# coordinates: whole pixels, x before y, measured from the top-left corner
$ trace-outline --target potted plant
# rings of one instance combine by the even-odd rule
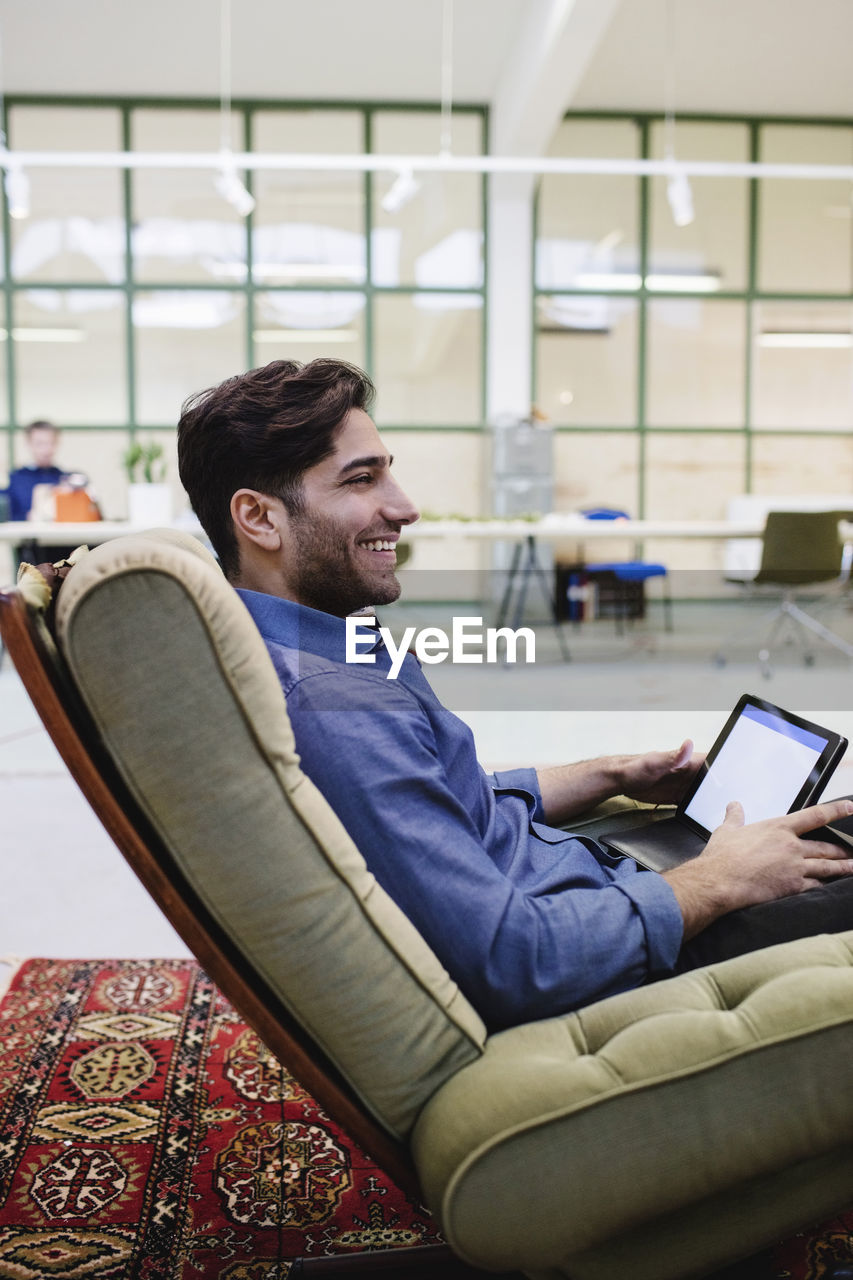
[[[123,462],[128,478],[128,517],[131,524],[146,527],[170,524],[172,519],[171,491],[165,480],[166,466],[163,445],[153,442],[144,445],[138,441],[133,441],[123,455]]]

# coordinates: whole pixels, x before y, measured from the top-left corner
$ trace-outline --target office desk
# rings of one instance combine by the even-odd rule
[[[567,514],[563,515],[551,514],[532,520],[515,519],[467,520],[442,519],[422,521],[405,529],[403,536],[408,540],[435,539],[457,537],[491,541],[534,538],[549,541],[566,539],[583,540],[640,540],[646,538],[724,540],[734,537],[761,537],[765,519],[756,517],[740,520],[589,520],[579,515]]]
[[[552,615],[557,623],[553,597],[536,556],[537,541],[554,542],[571,539],[577,543],[654,539],[724,542],[733,539],[753,539],[752,552],[757,567],[764,524],[764,512],[755,512],[738,519],[712,520],[649,520],[645,519],[589,520],[578,514],[549,514],[533,520],[517,519],[460,520],[456,519],[424,520],[405,528],[402,538],[411,543],[458,539],[480,542],[511,542],[515,544],[513,559],[508,574],[507,591],[500,613],[507,615],[514,580],[521,576],[524,592],[528,579],[536,577],[549,601]],[[0,544],[17,545],[27,540],[49,545],[93,545],[133,531],[135,527],[126,520],[80,523],[0,522]],[[197,522],[183,521],[179,527],[203,540],[203,531]],[[853,524],[844,521],[841,526],[842,537],[853,541]],[[523,610],[523,591],[519,602]]]
[[[142,527],[136,528],[127,521],[66,522],[14,521],[0,523],[0,542],[16,545],[26,542],[48,545],[94,545],[133,531],[143,531]],[[192,526],[187,531],[199,537],[203,537],[200,526]]]
[[[476,541],[513,542],[513,549],[498,613],[499,627],[510,619],[517,630],[522,618],[529,584],[536,583],[548,608],[564,657],[568,657],[560,626],[559,609],[545,571],[537,554],[537,543],[567,541],[575,543],[574,555],[579,562],[587,561],[586,545],[590,543],[641,542],[647,539],[664,539],[681,542],[702,541],[720,542],[737,547],[740,577],[748,581],[759,567],[766,512],[756,510],[747,512],[737,519],[709,520],[651,520],[639,519],[589,520],[578,514],[550,514],[534,520],[436,520],[423,522],[404,530],[403,537],[413,543],[438,539],[465,538]],[[848,543],[853,542],[853,523],[843,519],[840,523],[841,537]],[[607,557],[603,549],[599,558]]]
[[[724,520],[588,520],[578,515],[545,515],[537,520],[502,519],[488,520],[426,520],[405,528],[403,536],[407,540],[424,540],[462,538],[484,541],[517,540],[532,537],[548,541],[558,541],[562,539],[600,540],[641,539],[646,538],[723,540],[735,537],[761,537],[764,519]],[[28,541],[50,545],[58,543],[96,544],[133,531],[144,531],[123,520],[81,523],[20,521],[0,523],[0,542],[15,544]],[[179,527],[202,540],[204,535],[199,524],[187,522]]]
[[[514,544],[506,573],[506,579],[497,613],[498,628],[510,620],[515,630],[521,625],[529,586],[535,583],[548,609],[563,657],[569,657],[561,625],[560,612],[549,577],[539,558],[537,547],[540,542],[574,542],[574,558],[586,560],[586,544],[593,542],[638,542],[648,538],[727,541],[733,537],[756,539],[759,547],[764,523],[763,518],[750,517],[740,521],[718,520],[590,520],[578,514],[552,514],[534,520],[514,519],[470,520],[427,520],[403,530],[403,538],[413,545],[443,539],[467,539],[481,542],[505,542]]]

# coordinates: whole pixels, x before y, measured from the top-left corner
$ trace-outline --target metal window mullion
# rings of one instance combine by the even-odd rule
[[[133,320],[134,289],[133,284],[133,249],[132,240],[133,218],[133,197],[132,176],[129,169],[124,169],[122,175],[125,257],[125,280],[123,289],[125,301],[126,369],[126,404],[130,440],[134,438],[136,431],[136,338]],[[125,150],[131,150],[131,108],[125,104],[121,109],[122,144]]]
[[[754,380],[754,330],[755,324],[758,260],[758,237],[759,187],[757,178],[750,178],[748,185],[748,248],[747,311],[745,331],[746,347],[744,373],[744,493],[752,493],[754,474],[754,441],[752,427],[753,416],[752,407]],[[757,122],[750,124],[750,159],[757,162],[759,155],[759,131]]]
[[[246,335],[246,355],[247,369],[255,368],[255,339],[254,341],[256,298],[257,294],[253,274],[253,247],[254,209],[244,220],[246,267],[246,277],[244,289]],[[253,133],[254,115],[253,110],[246,108],[243,112],[243,138],[245,151],[251,152],[253,143]],[[254,196],[254,171],[247,171],[243,176],[248,191]]]
[[[647,419],[648,297],[646,278],[648,273],[650,220],[649,213],[650,181],[648,176],[640,176],[639,181],[638,238],[640,256],[639,269],[641,285],[638,294],[637,372],[637,421],[638,443],[637,486],[637,514],[640,519],[644,518],[646,509],[646,423]],[[648,158],[650,138],[649,120],[638,121],[640,136],[640,150],[642,158]]]
[[[12,333],[14,321],[13,292],[11,285],[11,220],[9,216],[8,205],[4,185],[2,205],[4,274],[4,302],[5,324],[7,335],[4,354],[7,382],[7,409],[8,417],[6,449],[9,471],[14,467],[14,435],[16,423],[16,376]],[[5,136],[8,140],[8,103],[4,101],[2,124]]]
[[[489,246],[488,215],[489,185],[485,172],[480,178],[481,202],[482,255],[482,273],[480,289],[482,299],[481,316],[481,360],[480,415],[481,422],[485,430],[488,399],[489,283]],[[481,117],[481,151],[486,155],[490,146],[490,129],[488,109],[485,109]],[[531,239],[535,245],[535,230]],[[531,386],[530,403],[533,403]]]
[[[530,248],[531,298],[531,314],[530,318],[531,330],[530,344],[531,348],[530,373],[530,404],[537,405],[539,396],[539,351],[538,310],[540,291],[538,284],[536,268],[539,236],[539,222],[541,211],[541,199],[542,183],[540,178],[535,185],[533,199],[531,244]]]
[[[364,216],[363,223],[365,242],[365,270],[364,293],[365,302],[364,319],[364,359],[366,371],[371,378],[375,378],[375,323],[374,312],[375,296],[373,274],[373,211],[374,177],[373,172],[365,171],[363,178],[363,200]],[[363,128],[363,150],[368,154],[373,152],[373,109],[365,109],[362,116]]]

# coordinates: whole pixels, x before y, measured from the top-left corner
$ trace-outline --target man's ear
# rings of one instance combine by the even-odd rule
[[[278,551],[282,544],[282,532],[286,517],[281,499],[250,489],[240,489],[233,494],[230,503],[230,510],[236,533],[264,551]]]

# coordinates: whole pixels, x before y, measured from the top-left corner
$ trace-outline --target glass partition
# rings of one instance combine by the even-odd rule
[[[278,291],[274,292],[259,292],[255,297],[253,338],[257,363],[262,364],[274,359],[294,359],[305,362],[320,356],[329,356],[362,366],[365,362],[365,295],[356,293]]]
[[[184,399],[219,382],[246,367],[246,299],[236,292],[202,291],[152,291],[138,293],[133,300],[133,321],[136,357],[136,418],[142,424],[176,424]]]
[[[375,174],[373,178],[372,237],[373,283],[382,287],[415,286],[422,288],[479,288],[483,282],[483,179],[477,174],[418,173]],[[441,118],[438,112],[404,112],[376,111],[372,117],[372,139],[374,151],[391,155],[438,154],[441,140]],[[457,155],[480,154],[483,149],[481,117],[455,115],[453,121],[453,152]]]
[[[252,271],[256,285],[338,284],[362,284],[366,278],[365,179],[361,173],[272,170],[258,170],[253,179],[257,206],[253,216],[252,245]],[[364,119],[358,111],[303,110],[256,111],[252,118],[252,149],[266,153],[327,152],[337,154],[362,152],[364,141]]]
[[[443,433],[474,494],[483,480],[466,472],[484,453],[486,257],[507,247],[487,246],[483,176],[259,171],[246,176],[258,203],[251,216],[238,215],[216,189],[213,172],[191,169],[126,171],[116,167],[31,169],[29,217],[11,220],[4,193],[4,314],[0,320],[0,416],[8,458],[17,452],[16,428],[43,415],[69,428],[63,446],[71,459],[75,440],[114,510],[121,512],[123,445],[136,429],[155,429],[169,442],[182,399],[240,369],[280,356],[338,355],[364,365],[379,385],[378,418],[383,427],[423,435],[427,494],[437,490],[448,463],[431,446]],[[694,220],[676,227],[663,179],[639,175],[551,176],[538,183],[533,309],[529,317],[534,376],[530,399],[556,427],[556,502],[560,510],[599,501],[656,516],[706,510],[729,492],[842,491],[853,484],[849,470],[853,419],[853,224],[848,180],[692,178]],[[221,143],[218,103],[24,101],[7,98],[8,133],[12,149],[217,151]],[[232,104],[231,147],[298,153],[435,153],[440,146],[441,114],[430,106]],[[696,119],[678,120],[674,142],[680,158],[849,165],[853,159],[853,122]],[[660,116],[576,114],[558,127],[549,154],[626,159],[660,157],[667,143]],[[475,154],[485,150],[486,112],[460,106],[453,117],[453,153]],[[459,454],[445,428],[461,428]]]
[[[481,415],[482,381],[482,297],[477,294],[416,293],[379,295],[374,299],[377,391],[376,418],[378,423],[414,423],[426,425],[466,425],[478,423]]]
[[[725,435],[669,432],[651,435],[646,443],[646,516],[651,519],[694,519],[725,520],[728,500],[743,491],[743,474],[745,447],[743,437],[735,433]]]
[[[636,432],[577,432],[557,434],[555,442],[556,483],[555,488],[555,508],[561,511],[573,511],[588,507],[612,507],[628,511],[629,515],[637,515],[637,496],[640,473],[640,438]]]
[[[195,282],[246,283],[246,222],[215,188],[216,174],[206,169],[185,168],[139,169],[132,173],[132,200],[133,220],[131,236],[134,277],[141,282]],[[217,152],[221,144],[220,112],[212,110],[174,110],[154,108],[135,110],[131,116],[131,138],[133,149],[154,152]],[[232,149],[243,150],[240,119],[232,115],[229,138]]]
[[[637,395],[637,326],[638,304],[633,298],[582,295],[542,295],[538,298],[536,351],[537,371],[537,408],[555,423],[572,423],[626,425],[636,423]]]
[[[128,424],[128,406],[126,352],[127,313],[125,295],[119,291],[97,290],[28,289],[15,294],[12,335],[16,377],[15,418],[21,425],[37,418],[46,418],[60,425],[78,424],[82,426]]]
[[[638,288],[640,264],[639,233],[640,188],[635,177],[610,175],[545,175],[540,180],[538,202],[538,231],[536,247],[536,284],[540,289],[557,290],[570,288],[598,290]],[[560,124],[548,153],[552,156],[634,159],[640,157],[640,130],[632,120],[568,120]]]
[[[26,171],[29,184],[29,216],[11,221],[11,270],[14,279],[30,282],[43,281],[117,283],[125,280],[125,231],[122,172],[116,168],[36,168]],[[121,116],[115,108],[13,106],[9,113],[9,144],[15,150],[68,151],[120,151],[122,147]]]
[[[690,177],[693,217],[687,225],[677,226],[670,203],[667,178],[656,177],[651,180],[649,271],[655,290],[672,289],[712,293],[720,290],[745,289],[747,282],[748,258],[748,179],[731,177]],[[684,160],[749,161],[749,130],[745,124],[678,122],[671,136],[661,121],[651,129],[651,157],[665,159],[667,145],[672,136],[676,156]]]
[[[850,431],[853,424],[853,302],[822,302],[766,301],[755,304],[753,336],[754,365],[752,422],[754,427],[811,432],[822,429]]]
[[[790,435],[757,435],[752,443],[754,491],[761,494],[853,494],[853,436],[850,432],[831,436],[812,436],[804,448],[802,440]]]
[[[758,251],[758,280],[760,289],[779,292],[850,293],[853,288],[853,272],[851,268],[851,205],[849,181],[774,179],[762,179],[759,190]],[[760,128],[760,160],[770,163],[849,165],[853,162],[853,129],[841,127],[767,124]]]
[[[691,205],[681,225],[676,225],[665,177],[637,175],[594,178],[548,176],[541,181],[537,215],[534,400],[562,434],[590,443],[600,429],[603,459],[614,427],[625,422],[636,434],[638,460],[633,499],[621,504],[639,514],[660,517],[719,515],[727,497],[747,492],[853,491],[848,440],[853,437],[853,210],[849,179],[690,177]],[[671,135],[662,117],[578,115],[567,117],[555,134],[551,154],[664,159],[671,145],[677,159],[849,166],[853,161],[853,121],[830,122],[679,118]]]
[[[647,423],[656,426],[734,426],[742,424],[744,418],[745,382],[746,305],[739,301],[661,298],[650,300],[648,307],[648,390]]]

